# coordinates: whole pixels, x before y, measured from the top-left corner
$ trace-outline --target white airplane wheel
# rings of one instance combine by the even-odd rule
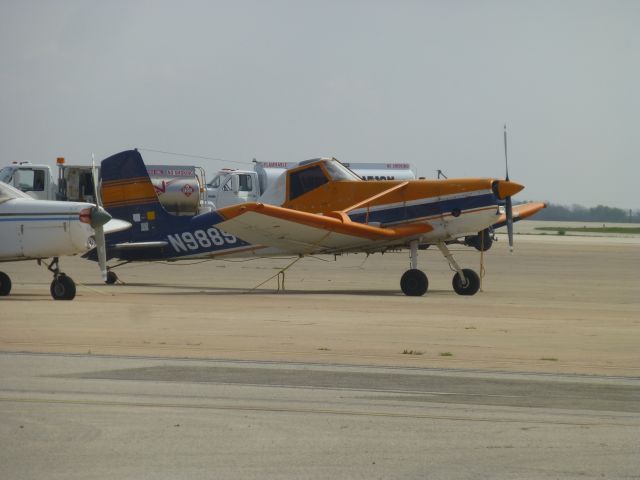
[[[56,300],[72,300],[75,296],[76,292],[76,288],[75,284],[72,279],[64,274],[61,274],[56,278],[52,281],[51,285],[50,290],[52,297]]]
[[[5,296],[9,294],[12,286],[11,281],[9,276],[3,272],[0,272],[0,296]]]
[[[453,278],[452,284],[454,289],[457,294],[471,296],[478,292],[480,285],[480,279],[476,272],[470,269],[462,269],[466,280],[466,284],[463,283],[460,277],[459,273],[456,273]]]
[[[408,296],[421,296],[425,294],[428,288],[428,279],[424,272],[418,269],[410,269],[403,274],[400,282],[403,293]]]

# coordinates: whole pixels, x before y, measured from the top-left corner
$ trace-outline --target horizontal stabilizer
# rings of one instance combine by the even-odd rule
[[[138,249],[161,248],[168,245],[168,241],[151,241],[147,242],[134,242],[120,243],[110,246],[111,249],[123,250]]]
[[[123,231],[129,229],[132,225],[130,222],[118,219],[113,218],[107,222],[103,227],[104,233],[107,234]]]

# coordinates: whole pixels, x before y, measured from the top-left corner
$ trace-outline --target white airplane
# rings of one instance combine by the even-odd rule
[[[131,224],[117,220],[111,220],[111,216],[100,206],[88,203],[36,200],[12,186],[0,182],[0,261],[36,260],[40,262],[48,258],[54,258],[47,266],[54,276],[50,289],[52,297],[57,300],[70,300],[75,297],[76,289],[74,281],[59,269],[58,256],[81,254],[96,247],[101,257],[99,261],[104,280],[106,277],[106,267],[104,234],[127,229]],[[11,290],[11,278],[5,273],[0,271],[0,296],[7,296]]]

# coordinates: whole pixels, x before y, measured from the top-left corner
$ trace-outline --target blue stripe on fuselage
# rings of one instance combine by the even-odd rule
[[[22,222],[43,221],[75,221],[73,220],[79,221],[78,215],[69,215],[71,216],[59,217],[46,216],[44,217],[25,217],[11,216],[7,217],[1,216],[0,218],[0,222],[8,222],[12,221],[14,222],[18,221]]]
[[[393,207],[386,209],[371,211],[368,216],[368,222],[378,222],[382,224],[391,224],[411,221],[419,219],[439,216],[448,214],[455,209],[459,209],[460,211],[471,210],[501,204],[495,195],[489,193],[461,198],[451,199],[433,202],[427,202],[416,205],[410,205]],[[357,213],[349,216],[353,221],[363,223],[366,221],[367,213]]]

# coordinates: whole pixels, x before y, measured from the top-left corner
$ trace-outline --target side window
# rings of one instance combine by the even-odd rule
[[[319,165],[295,172],[291,173],[289,176],[289,185],[290,189],[289,194],[289,200],[292,200],[310,191],[315,189],[328,182],[328,181]]]
[[[223,191],[232,191],[232,178],[230,175],[229,177],[225,183],[222,188]]]
[[[252,179],[251,175],[246,174],[242,174],[240,175],[239,176],[239,191],[250,192],[253,190],[252,183]]]
[[[33,187],[33,191],[44,191],[45,183],[45,171],[43,170],[36,170],[34,172]]]

